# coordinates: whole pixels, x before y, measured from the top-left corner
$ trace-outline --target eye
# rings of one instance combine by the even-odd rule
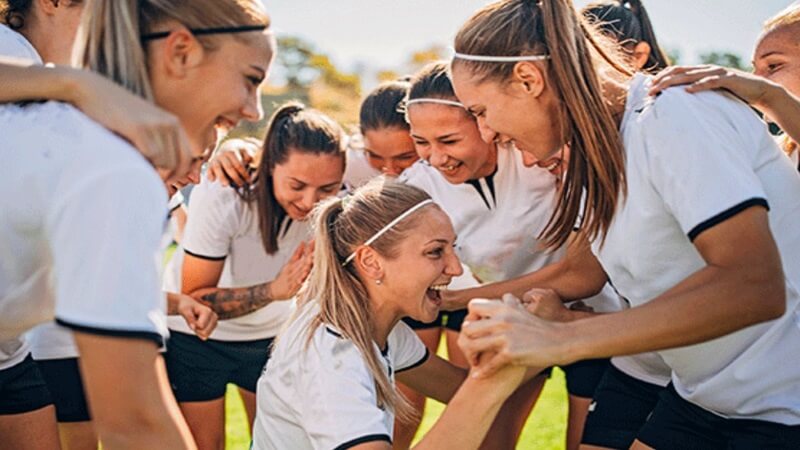
[[[412,154],[409,154],[401,155],[395,158],[396,159],[402,161],[407,161],[413,159],[417,157],[416,153]]]
[[[325,187],[321,188],[321,191],[325,193],[334,193],[336,192],[338,187],[336,186],[327,186],[329,187]]]
[[[424,146],[428,144],[427,141],[419,140],[415,140],[414,143],[417,146]]]
[[[257,87],[261,84],[262,80],[260,77],[252,76],[247,76],[246,78],[249,83],[250,83],[252,87]]]
[[[442,247],[437,247],[426,254],[433,259],[437,259],[442,257],[444,253],[444,248]]]
[[[768,73],[773,73],[780,69],[781,68],[783,64],[779,63],[773,63],[767,65],[767,69]]]
[[[294,190],[295,191],[300,191],[304,189],[305,185],[301,184],[293,183],[294,184],[290,184],[290,189]]]
[[[444,145],[453,145],[459,142],[459,140],[447,140],[446,141],[442,141],[440,142]]]

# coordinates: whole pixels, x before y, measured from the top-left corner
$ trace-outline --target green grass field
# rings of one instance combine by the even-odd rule
[[[553,450],[562,450],[564,446],[564,437],[567,411],[566,393],[563,373],[556,368],[545,386],[543,393],[529,418],[517,447],[518,449]],[[226,402],[227,421],[226,426],[227,439],[226,450],[248,450],[250,442],[250,437],[247,431],[246,416],[237,392],[229,386]],[[444,404],[428,399],[420,430],[417,435],[418,438],[430,429],[444,408]]]

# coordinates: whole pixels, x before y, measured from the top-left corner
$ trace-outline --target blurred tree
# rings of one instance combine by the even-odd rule
[[[723,66],[750,72],[749,64],[742,63],[742,58],[738,55],[733,53],[721,51],[710,51],[712,52],[707,52],[700,55],[700,59],[703,64],[711,64]]]
[[[446,51],[445,47],[435,44],[424,49],[414,52],[410,55],[408,63],[409,68],[412,73],[417,71],[429,63],[440,60],[445,59]]]
[[[681,57],[681,53],[680,49],[674,48],[668,48],[670,49],[665,49],[666,54],[667,52],[667,57],[669,58],[670,64],[675,65],[680,65]]]

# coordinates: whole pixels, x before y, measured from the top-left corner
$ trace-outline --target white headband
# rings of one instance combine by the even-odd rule
[[[466,54],[455,52],[453,58],[456,59],[460,59],[469,61],[488,62],[508,62],[531,61],[535,61],[546,60],[550,58],[550,54],[531,55],[509,56],[476,55]]]
[[[467,108],[461,103],[456,101],[443,99],[439,98],[433,98],[426,97],[422,98],[417,98],[408,100],[404,100],[399,103],[396,109],[397,113],[407,114],[407,110],[408,106],[415,104],[423,104],[428,103],[439,104],[457,107],[464,109]]]
[[[363,246],[368,246],[370,245],[381,236],[415,211],[428,204],[433,203],[433,199],[427,199],[418,203],[407,210],[394,219],[364,242]],[[349,262],[353,260],[355,256],[355,251],[350,254],[342,264],[342,266],[346,266]]]

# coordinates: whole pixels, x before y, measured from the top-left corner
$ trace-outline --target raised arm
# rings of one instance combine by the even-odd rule
[[[177,118],[147,101],[130,93],[110,80],[90,71],[66,67],[49,67],[33,64],[29,61],[0,57],[0,103],[40,100],[55,100],[70,103],[78,108],[92,119],[131,142],[154,166],[161,170],[164,178],[180,178],[189,172],[194,157],[185,134]]]

